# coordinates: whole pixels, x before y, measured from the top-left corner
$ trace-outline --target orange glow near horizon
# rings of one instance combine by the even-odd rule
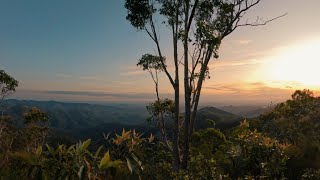
[[[258,72],[258,78],[262,78],[270,87],[284,88],[288,87],[296,89],[300,89],[305,88],[316,90],[320,90],[320,67],[319,69],[320,61],[320,39],[315,40],[305,41],[304,42],[291,46],[277,50],[274,56],[268,58],[267,63],[262,65]]]

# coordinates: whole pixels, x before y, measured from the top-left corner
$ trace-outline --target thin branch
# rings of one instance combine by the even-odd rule
[[[152,80],[153,80],[156,85],[157,83],[157,82],[153,74],[152,70],[148,69],[149,72],[152,78]]]
[[[194,15],[195,15],[195,11],[198,5],[199,1],[200,0],[195,0],[195,2],[192,9],[188,23],[187,27],[186,32],[189,32],[193,19]]]
[[[221,36],[221,40],[225,37],[232,33],[233,31],[239,27],[248,26],[261,26],[266,25],[271,22],[283,17],[287,15],[289,13],[286,13],[276,17],[260,23],[257,22],[260,20],[262,20],[258,17],[255,22],[251,23],[249,23],[239,24],[242,17],[246,14],[247,10],[248,10],[259,3],[262,0],[255,0],[257,1],[252,0],[250,4],[249,5],[248,0],[238,0],[235,4],[234,2],[234,7],[237,7],[237,11],[234,16],[232,16],[233,18],[230,23],[227,29]],[[242,6],[243,2],[245,2],[245,6],[244,7]]]
[[[153,41],[157,41],[155,39],[147,28],[145,28],[145,30],[150,37]]]
[[[271,22],[278,19],[283,17],[287,15],[289,13],[284,13],[286,14],[283,14],[274,18],[273,18],[261,23],[258,23],[258,22],[260,18],[258,17],[255,23],[248,23],[237,25],[237,27],[248,26],[262,26],[266,25]]]
[[[149,35],[149,36],[154,38],[151,38],[154,40],[155,44],[156,44],[160,59],[161,64],[163,67],[163,69],[169,79],[169,80],[173,87],[174,86],[174,82],[170,74],[167,69],[165,64],[164,61],[160,48],[159,42],[157,36],[157,35],[154,24],[153,20],[151,17],[150,22],[151,28],[153,36],[150,36],[151,34],[151,33],[147,31]]]

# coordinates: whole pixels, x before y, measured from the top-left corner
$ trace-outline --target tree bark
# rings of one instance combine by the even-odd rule
[[[180,129],[179,126],[179,81],[176,82],[178,82],[175,86],[175,114],[173,136],[173,157],[174,155],[173,169],[176,171],[180,169],[181,160],[180,157],[179,140]]]
[[[190,96],[191,96],[189,84],[189,65],[188,42],[189,44],[188,39],[189,30],[188,32],[189,16],[189,0],[186,0],[185,3],[185,23],[184,21],[185,28],[183,44],[184,46],[184,83],[185,103],[185,107],[184,128],[184,150],[181,169],[187,169],[188,165],[189,153],[189,142],[190,138],[189,131],[190,122],[191,114],[191,106],[190,102],[191,102]]]
[[[176,22],[176,27],[172,26],[173,36],[174,57],[175,69],[175,82],[174,86],[175,106],[175,110],[174,129],[173,146],[173,150],[174,160],[173,167],[176,171],[180,169],[181,160],[180,158],[179,139],[180,130],[179,125],[180,104],[180,96],[179,85],[180,87],[179,78],[179,74],[178,55],[178,40],[177,33],[178,25]],[[176,15],[176,18],[178,18],[178,15]]]
[[[207,56],[206,56],[203,64],[200,71],[200,75],[198,80],[197,87],[196,91],[195,102],[192,113],[191,120],[191,125],[189,130],[190,132],[188,133],[192,134],[194,129],[194,125],[198,108],[202,86],[204,80],[207,67],[212,55],[213,50],[211,48],[208,52]]]

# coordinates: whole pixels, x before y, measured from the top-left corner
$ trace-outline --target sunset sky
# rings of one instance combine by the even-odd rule
[[[154,87],[148,74],[136,67],[137,60],[145,53],[154,53],[154,47],[152,42],[144,32],[137,32],[126,19],[126,10],[122,0],[1,0],[0,5],[0,67],[21,82],[17,92],[13,97],[22,99],[74,101],[137,102],[145,102],[154,99]],[[320,87],[320,19],[320,0],[262,0],[260,4],[250,11],[244,19],[254,21],[257,16],[267,19],[288,13],[286,16],[271,23],[266,26],[241,28],[237,30],[223,41],[220,51],[220,58],[210,64],[211,72],[211,79],[205,81],[202,103],[237,104],[246,104],[278,102],[288,98],[291,93],[296,89],[308,88],[317,91]],[[172,57],[172,42],[166,30],[161,30],[161,39],[160,43],[168,60]],[[160,88],[163,96],[169,96],[172,92],[166,77],[162,74]]]

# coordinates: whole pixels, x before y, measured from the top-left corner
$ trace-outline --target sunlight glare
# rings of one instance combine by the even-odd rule
[[[304,43],[291,47],[283,49],[276,58],[272,60],[271,66],[269,69],[269,77],[271,81],[296,82],[307,88],[320,88],[320,67],[319,69],[320,61],[319,55],[320,51],[320,40],[318,41],[312,41]]]

